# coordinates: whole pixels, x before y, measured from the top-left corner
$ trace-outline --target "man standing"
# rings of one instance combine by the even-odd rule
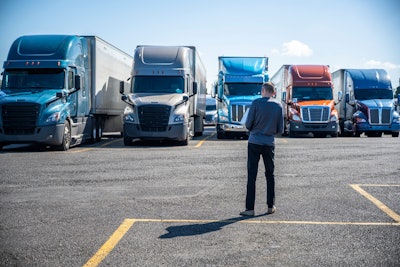
[[[275,148],[274,135],[278,134],[283,132],[283,109],[281,104],[271,99],[275,95],[276,91],[273,83],[267,82],[262,85],[261,93],[262,98],[254,100],[250,108],[246,122],[246,126],[250,133],[248,141],[248,154],[247,169],[248,175],[246,201],[246,210],[240,213],[240,215],[247,216],[254,216],[254,211],[256,188],[256,181],[260,156],[262,156],[265,168],[265,174],[267,186],[267,191],[266,195],[268,208],[266,214],[273,214],[276,209],[274,205],[275,193],[274,166],[274,154]]]

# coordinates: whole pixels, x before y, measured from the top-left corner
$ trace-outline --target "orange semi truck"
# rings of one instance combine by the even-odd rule
[[[314,137],[326,137],[328,134],[333,137],[337,137],[339,132],[338,115],[335,105],[333,93],[331,73],[328,65],[284,65],[272,76],[271,81],[275,84],[277,91],[276,98],[281,101],[284,109],[284,115],[285,121],[284,134],[293,137],[297,134],[304,134],[313,133]]]

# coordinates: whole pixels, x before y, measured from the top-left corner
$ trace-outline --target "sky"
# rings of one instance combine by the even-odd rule
[[[1,65],[6,60],[9,48],[14,40],[22,35],[49,34],[96,35],[132,56],[137,45],[187,45],[196,46],[207,71],[208,90],[217,78],[218,68],[218,56],[267,56],[269,60],[269,73],[270,77],[284,64],[320,64],[329,65],[332,72],[341,68],[382,68],[389,72],[394,89],[399,86],[400,72],[400,0],[287,0],[283,1],[269,0],[203,0],[199,1],[183,0],[153,0],[149,1],[125,0],[70,0],[66,1],[48,0],[0,0],[0,59]]]

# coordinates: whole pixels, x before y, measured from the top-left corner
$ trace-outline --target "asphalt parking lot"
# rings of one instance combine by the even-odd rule
[[[190,141],[188,146],[177,146],[173,144],[138,142],[127,148],[119,136],[105,136],[100,144],[78,146],[66,152],[51,151],[32,146],[7,146],[0,153],[0,266],[400,266],[400,188],[399,139],[386,136],[379,138],[314,138],[307,136],[296,138],[276,138],[276,197],[277,213],[266,216],[265,193],[265,182],[261,163],[257,183],[256,216],[249,218],[239,216],[239,212],[244,208],[247,140],[218,140],[210,127],[205,134]]]

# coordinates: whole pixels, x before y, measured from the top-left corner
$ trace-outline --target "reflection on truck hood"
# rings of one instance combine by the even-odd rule
[[[136,105],[140,106],[141,105],[155,104],[172,106],[182,101],[184,95],[182,94],[155,94],[157,95],[151,94],[134,94],[133,96],[132,94],[132,99]]]
[[[253,96],[224,96],[224,101],[225,101],[227,105],[238,104],[250,104],[252,101],[261,97],[261,95],[257,95]]]
[[[305,106],[330,106],[331,109],[333,109],[334,105],[334,101],[332,100],[315,100],[311,101],[300,101],[296,103],[295,104],[300,107]]]
[[[6,94],[2,95],[4,97],[0,97],[0,102],[4,100],[8,102],[8,103],[13,101],[18,102],[33,102],[43,104],[55,98],[57,92],[60,92],[60,90],[38,90],[33,92],[31,91],[22,91],[16,90],[11,93]]]
[[[359,104],[366,106],[370,108],[374,108],[389,107],[393,107],[394,104],[392,99],[369,99],[371,100],[366,100],[358,101]]]

